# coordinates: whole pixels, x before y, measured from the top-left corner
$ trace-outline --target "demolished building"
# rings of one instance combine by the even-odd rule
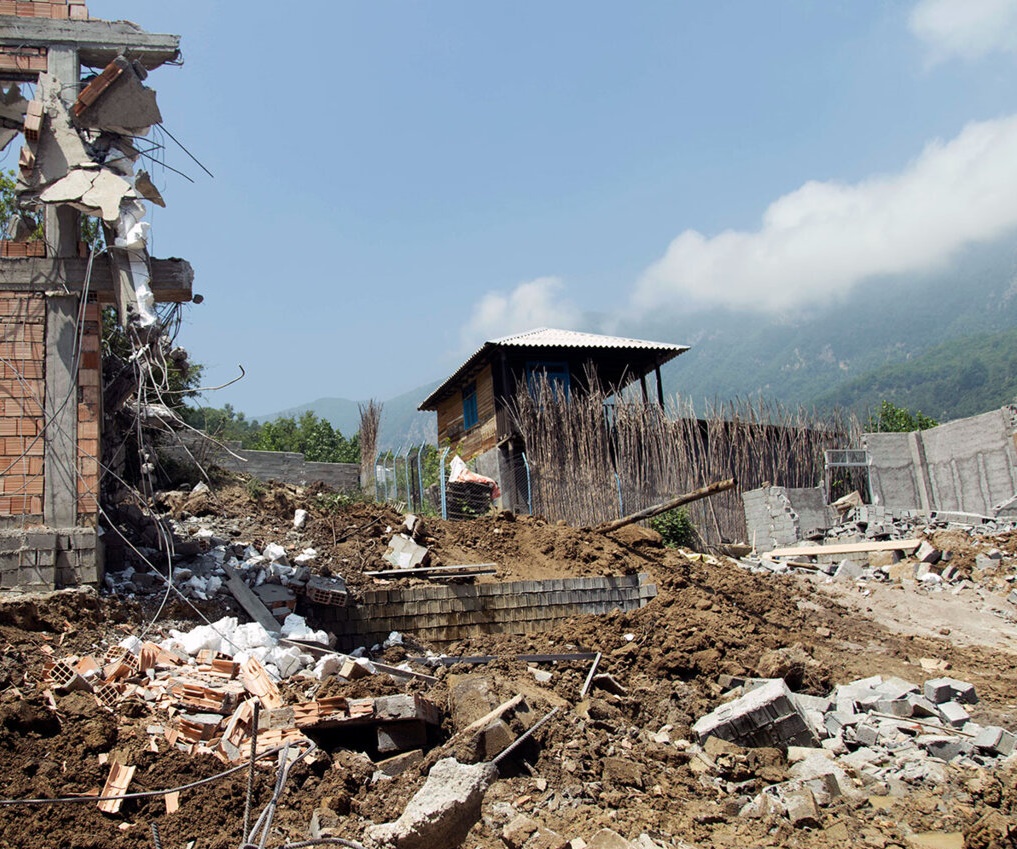
[[[858,470],[864,476],[863,494],[853,506],[866,523],[869,537],[877,538],[887,535],[894,521],[929,519],[973,525],[1011,522],[1017,515],[1017,408],[1010,406],[972,417],[952,421],[927,430],[902,433],[863,433],[859,449],[826,451],[827,478],[837,468]],[[825,487],[791,488],[773,485],[743,493],[749,542],[760,552],[794,544],[835,526],[844,518],[847,505],[841,510],[829,502],[829,482]]]
[[[180,60],[179,36],[147,33],[132,22],[92,20],[82,0],[0,3],[0,149],[22,136],[18,181],[19,202],[26,215],[16,216],[6,235],[0,260],[0,466],[3,483],[0,498],[0,586],[40,589],[100,582],[104,563],[99,525],[104,414],[110,415],[110,399],[102,398],[101,309],[115,305],[121,326],[130,327],[141,348],[158,344],[157,303],[185,303],[192,299],[193,270],[185,260],[150,258],[147,249],[146,203],[165,204],[146,172],[136,166],[143,153],[143,137],[162,120],[153,91],[144,84],[149,71]],[[104,252],[82,240],[82,215],[97,219],[106,239]],[[26,83],[34,88],[34,99],[28,101],[21,92]],[[35,230],[33,215],[42,221],[41,235]]]

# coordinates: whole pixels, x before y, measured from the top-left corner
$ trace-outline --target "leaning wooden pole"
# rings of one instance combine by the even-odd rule
[[[597,532],[606,533],[682,506],[689,503],[726,491],[735,487],[737,483],[736,477],[712,483],[702,488],[667,501],[652,506],[619,519],[603,523],[592,528]]]

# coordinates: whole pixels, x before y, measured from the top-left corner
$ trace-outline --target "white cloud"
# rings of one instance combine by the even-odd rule
[[[877,177],[854,184],[812,181],[773,202],[764,214],[761,227],[753,232],[727,231],[710,238],[691,230],[681,233],[637,284],[633,304],[644,313],[666,306],[716,305],[772,309],[826,302],[867,277],[927,271],[940,266],[965,245],[993,240],[1017,225],[1017,116],[967,125],[954,140],[933,142],[899,173]]]
[[[920,0],[911,12],[909,26],[913,34],[928,45],[932,52],[932,58],[937,60],[955,56],[965,59],[974,59],[996,51],[1017,53],[1017,0]]]
[[[552,327],[566,329],[575,329],[581,317],[579,309],[561,295],[565,287],[561,278],[548,276],[521,283],[508,293],[488,292],[476,304],[467,323],[462,330],[463,347],[475,347],[484,341],[540,327]]]

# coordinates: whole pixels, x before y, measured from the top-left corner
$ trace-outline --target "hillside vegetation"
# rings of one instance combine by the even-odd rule
[[[992,410],[1011,402],[1017,395],[1017,329],[988,335],[963,337],[940,344],[928,352],[903,363],[896,363],[874,370],[814,399],[816,405],[822,407],[847,407],[863,415],[879,408],[881,401],[888,400],[898,406],[920,411],[941,421],[965,417]]]

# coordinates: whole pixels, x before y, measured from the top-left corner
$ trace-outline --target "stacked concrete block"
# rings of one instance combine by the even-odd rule
[[[431,586],[367,591],[360,604],[341,607],[314,605],[315,617],[338,636],[342,649],[383,641],[393,630],[412,634],[427,642],[442,643],[464,639],[477,634],[520,634],[547,629],[566,617],[639,609],[656,596],[656,588],[645,575],[509,582],[493,584]]]
[[[62,531],[43,528],[24,530],[0,530],[0,589],[43,590],[56,589],[84,584],[98,584],[102,578],[100,545],[96,530],[89,528],[76,528]]]
[[[978,701],[974,686],[970,683],[947,677],[926,680],[924,687],[924,696],[935,705],[941,705],[952,701],[973,704]]]
[[[786,683],[781,679],[774,679],[739,698],[718,708],[695,723],[693,729],[701,743],[713,736],[744,746],[761,747],[813,746],[816,741],[806,717],[800,712]]]

